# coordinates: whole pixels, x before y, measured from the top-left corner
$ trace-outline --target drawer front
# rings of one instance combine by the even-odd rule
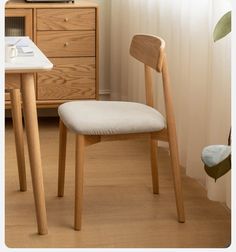
[[[96,81],[95,58],[91,57],[92,58],[52,58],[50,59],[54,65],[54,70],[43,73],[38,74],[37,99],[40,100],[64,100],[87,99],[95,99],[96,95]]]
[[[16,88],[20,88],[20,85],[21,81],[20,74],[5,74],[5,88],[8,89]]]
[[[96,26],[95,19],[96,21],[96,15],[95,8],[89,8],[81,9],[83,8],[79,9],[38,9],[37,12],[37,30],[48,30],[50,31],[55,30],[59,31],[66,30],[95,30]]]
[[[58,31],[38,31],[37,34],[37,46],[49,57],[83,57],[90,56],[94,57],[96,54],[95,44],[96,46],[95,37],[95,31]]]
[[[5,77],[5,89],[11,89],[15,88],[20,89],[20,82],[21,84],[20,74],[6,74]],[[5,93],[5,101],[10,100],[10,97],[8,92],[6,95]]]

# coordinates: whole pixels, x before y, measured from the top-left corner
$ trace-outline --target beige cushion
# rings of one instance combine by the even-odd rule
[[[59,107],[58,112],[61,119],[68,128],[74,132],[84,135],[110,135],[134,133],[156,132],[162,130],[166,125],[164,117],[156,110],[148,106],[139,103],[104,101],[75,101],[73,102],[69,102],[64,104]]]

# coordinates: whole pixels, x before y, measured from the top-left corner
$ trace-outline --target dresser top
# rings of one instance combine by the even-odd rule
[[[98,6],[98,4],[84,0],[81,0],[77,2],[73,3],[72,2],[66,3],[30,3],[26,2],[23,0],[9,0],[11,1],[7,2],[5,7],[8,8],[14,9],[17,8],[25,8],[23,9],[31,8],[29,9],[36,8],[79,8],[77,7],[84,8],[97,8]]]

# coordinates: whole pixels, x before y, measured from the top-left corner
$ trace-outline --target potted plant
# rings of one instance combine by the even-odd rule
[[[202,154],[202,162],[203,160],[205,170],[208,175],[216,180],[226,174],[231,168],[231,130],[230,132],[228,141],[228,145],[215,145],[209,146],[203,149]],[[216,25],[216,26],[213,33],[214,42],[215,42],[223,38],[231,32],[231,11],[229,11],[220,19]]]

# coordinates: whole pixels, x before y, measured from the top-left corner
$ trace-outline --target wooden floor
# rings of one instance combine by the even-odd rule
[[[18,191],[18,179],[13,135],[11,121],[6,122],[6,246],[13,248],[102,248],[180,248],[214,248],[229,246],[231,238],[230,212],[223,205],[208,200],[204,189],[194,180],[183,175],[183,186],[187,221],[184,225],[177,222],[174,194],[172,184],[168,151],[164,149],[159,149],[160,179],[160,195],[152,195],[149,157],[149,145],[146,139],[118,142],[102,143],[88,148],[86,160],[84,198],[83,229],[80,233],[73,230],[74,180],[74,135],[69,134],[65,198],[56,198],[57,184],[58,129],[56,120],[40,120],[40,132],[46,196],[49,230],[49,235],[45,236],[36,235],[36,224],[28,160],[27,161],[28,192],[22,193]]]

